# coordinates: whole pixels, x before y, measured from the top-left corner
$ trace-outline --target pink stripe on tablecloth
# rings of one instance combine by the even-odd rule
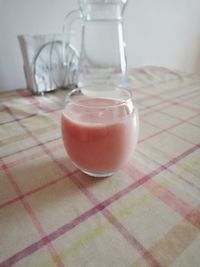
[[[44,230],[41,224],[34,214],[34,213],[31,207],[28,203],[23,197],[22,199],[20,199],[25,209],[28,213],[32,220],[33,224],[38,231],[41,236],[46,238],[48,239],[47,235]],[[59,255],[54,247],[51,243],[51,241],[48,241],[47,244],[47,248],[51,255],[53,260],[56,264],[59,267],[64,267],[64,264],[63,264],[61,259],[60,259]],[[7,168],[4,168],[5,171],[18,196],[20,196],[23,194],[22,193],[16,182],[12,179],[12,175],[11,174]],[[37,137],[35,137],[33,133],[24,125],[20,122],[22,121],[17,121],[20,126],[25,130],[27,134],[35,140],[38,145],[39,145],[39,141]],[[14,114],[10,108],[6,108],[9,113],[13,118],[13,119],[17,119],[16,115]],[[41,145],[41,146],[48,156],[49,154],[49,150],[46,149],[44,145]],[[5,166],[7,165],[5,164],[4,164]]]
[[[143,186],[153,192],[153,194],[168,206],[170,207],[195,226],[200,229],[200,212],[198,209],[194,208],[189,204],[177,196],[172,192],[168,190],[165,186],[163,186],[151,179],[146,183]],[[141,177],[143,174],[129,163],[128,168],[128,172],[129,176],[133,178],[133,180],[135,180],[135,176],[133,175],[138,172]],[[154,193],[154,188],[156,188],[159,187],[159,190],[155,190],[155,192]],[[189,214],[193,214],[190,217]]]
[[[163,128],[160,130],[151,135],[139,140],[139,143],[146,141],[152,138],[153,137],[157,136],[164,132],[168,132],[170,135],[174,136],[187,143],[194,145],[195,143],[187,139],[180,135],[173,133],[175,132],[170,132],[170,130],[180,125],[182,125],[186,123],[191,125],[190,120],[200,116],[200,112],[184,120],[182,119],[178,119],[178,118],[176,119],[180,121],[166,128]],[[143,121],[148,124],[154,127],[155,128],[160,129],[157,125],[152,123],[149,121],[142,119],[140,120]],[[200,128],[199,126],[195,125],[193,127]],[[162,113],[161,111],[160,113]]]
[[[143,89],[148,87],[151,86],[159,85],[177,81],[182,82],[183,78],[182,74],[183,76],[184,74],[184,78],[189,78],[190,80],[193,74],[190,74],[181,72],[180,74],[176,72],[172,71],[171,71],[168,69],[164,68],[166,72],[166,69],[168,73],[172,74],[177,77],[175,78],[171,78],[167,79],[165,78],[161,80],[156,80],[156,82],[154,78],[151,73],[150,75],[145,71],[147,70],[140,70],[135,72],[135,70],[134,69],[131,73],[131,75],[140,81],[142,80],[140,79],[142,78],[138,77],[138,73],[140,73],[144,74],[145,78],[146,79],[141,81],[145,82],[145,85],[137,87],[135,88],[138,89]],[[146,83],[147,81],[148,79],[148,83]],[[195,83],[197,83],[196,81]],[[152,82],[149,82],[150,81]],[[193,83],[192,84],[193,86]]]
[[[195,184],[194,184],[190,181],[186,180],[185,178],[169,168],[166,168],[167,171],[174,175],[179,179],[183,181],[195,189],[199,191],[200,191],[200,187]],[[137,152],[152,162],[158,165],[159,167],[160,165],[161,164],[154,159],[155,158],[150,157],[141,151],[138,150]]]
[[[35,216],[33,211],[31,207],[28,203],[24,198],[21,198],[20,200],[27,211],[29,215],[32,219],[34,225],[42,237],[48,238],[47,235],[43,229],[42,226],[39,221]],[[55,248],[54,247],[51,243],[51,241],[50,241],[47,243],[47,247],[49,251],[52,256],[53,261],[60,267],[64,267],[64,265],[61,260]],[[38,140],[34,135],[26,126],[21,123],[21,121],[17,121],[20,126],[26,131],[26,133],[36,141],[37,145],[39,145],[39,141]],[[13,185],[16,191],[18,196],[21,196],[22,194],[21,190],[18,188],[17,184],[16,184],[13,179]],[[13,118],[13,119],[17,119],[14,113],[13,113],[11,109],[7,108],[7,109],[9,113]],[[49,154],[49,151],[45,149],[45,148],[42,144],[41,146],[46,153]],[[5,168],[5,170],[9,175],[9,172],[7,168]],[[12,177],[10,172],[10,179],[12,183]],[[5,166],[7,165],[5,164],[4,164]]]
[[[48,239],[47,235],[39,221],[35,215],[32,208],[31,207],[28,202],[24,199],[20,199],[22,204],[24,208],[32,219],[33,224],[37,230],[41,237],[45,236]],[[59,267],[64,267],[64,265],[61,260],[53,245],[52,245],[50,241],[47,244],[47,248],[51,255],[53,260],[56,264]],[[5,172],[9,180],[15,191],[18,196],[22,195],[22,193],[18,185],[14,179],[13,179],[12,175],[8,169],[6,168],[5,167]],[[3,164],[5,165],[4,161]]]
[[[59,228],[55,231],[51,233],[46,237],[45,237],[25,248],[9,258],[0,264],[0,267],[10,266],[18,261],[23,258],[33,253],[41,248],[47,244],[47,241],[50,242],[58,238],[92,216],[96,214],[110,205],[119,199],[143,184],[167,168],[168,168],[200,148],[200,145],[195,145],[178,156],[178,157],[174,158],[165,164],[160,166],[149,174],[143,177],[115,194],[109,198],[83,213],[75,219]]]
[[[37,116],[40,114],[36,113],[32,113],[32,114],[27,115],[23,117],[18,118],[8,121],[1,123],[0,124],[1,125],[12,123],[16,121],[22,121],[28,118]],[[55,109],[48,111],[43,112],[45,111],[43,111],[42,115],[45,114],[53,113],[54,112],[59,111],[62,109],[60,108],[55,108]]]
[[[26,89],[20,89],[16,91],[18,95],[18,96],[29,97],[31,96],[34,97],[32,93],[28,90]]]
[[[23,89],[17,89],[13,91],[7,91],[3,92],[3,97],[1,93],[0,96],[3,100],[2,102],[6,100],[9,100],[11,98],[12,100],[15,96],[15,99],[20,96],[19,91],[26,91]]]
[[[20,92],[16,95],[18,96],[18,95],[28,99],[31,105],[35,106],[35,107],[44,112],[44,114],[49,113],[55,112],[61,110],[62,108],[62,107],[51,109],[47,107],[42,106],[38,100],[37,99],[37,98],[32,95],[26,93],[25,95],[24,92]],[[31,113],[33,114],[29,114],[23,117],[19,117],[19,119],[15,114],[15,118],[12,120],[7,121],[0,123],[0,125],[2,125],[12,123],[16,121],[21,121],[28,118],[33,117],[38,115],[38,113]],[[2,106],[4,111],[5,109],[9,114],[11,109],[11,108],[3,104]]]
[[[47,235],[44,230],[42,226],[39,221],[34,214],[34,213],[31,207],[28,203],[23,197],[22,199],[20,199],[25,209],[28,213],[32,220],[33,224],[41,236],[46,238],[48,239]],[[51,255],[53,260],[57,265],[59,267],[64,267],[64,265],[61,260],[56,250],[52,244],[51,245],[51,241],[48,241],[47,244],[47,248]],[[5,167],[4,169],[6,173],[18,196],[20,196],[23,194],[22,193],[16,182],[12,178],[12,176],[8,169],[8,168]],[[25,130],[28,135],[34,139],[37,143],[39,146],[39,141],[27,127],[20,122],[22,121],[17,121],[18,124]],[[9,113],[13,118],[13,119],[17,119],[16,115],[13,112],[10,108],[6,108]],[[5,162],[4,165],[5,166],[6,166]]]
[[[39,114],[35,113],[32,113],[34,114],[30,114],[20,118],[15,119],[8,121],[7,121],[0,123],[0,125],[3,125],[11,123],[18,121],[19,121],[33,117]]]
[[[187,98],[185,101],[189,99],[194,99],[194,97],[197,95],[195,94],[199,95],[199,89],[195,89],[194,91],[189,91],[181,95],[174,96],[170,98],[164,99],[163,100],[148,106],[144,106],[146,107],[140,109],[140,111],[143,111],[154,108],[156,106],[158,106],[162,104],[167,103],[169,102],[171,106],[171,103],[172,105],[174,99],[179,99],[179,100],[183,98],[183,97],[187,97]],[[149,94],[147,93],[143,93],[147,96],[149,96]],[[191,97],[188,98],[188,95],[189,96]]]
[[[53,142],[57,140],[61,139],[61,137],[58,137],[51,139],[44,142],[39,142],[36,144],[26,148],[18,150],[14,152],[12,152],[8,154],[1,156],[2,159],[12,156],[17,154],[28,150],[31,149],[44,145],[48,143]]]
[[[152,107],[152,113],[160,112],[164,114],[172,117],[176,119],[179,119],[176,117],[171,115],[166,112],[165,112],[162,110],[170,107],[173,106],[182,106],[190,111],[197,112],[199,112],[199,109],[195,108],[194,108],[190,106],[185,107],[184,104],[185,101],[192,100],[196,98],[197,97],[196,94],[195,94],[188,97],[185,99],[179,99],[179,101],[171,101],[166,103],[165,105],[165,102],[163,107],[163,104],[160,108],[156,108]],[[160,99],[164,99],[161,96],[154,94],[153,93],[153,97]],[[149,112],[146,113],[141,115],[144,117],[149,115]],[[146,96],[150,96],[146,93],[142,93]],[[157,102],[156,105],[157,107]],[[159,103],[158,106],[160,105]],[[143,108],[142,109],[143,111]]]
[[[3,167],[6,168],[4,167],[8,168],[11,168],[18,165],[19,164],[23,164],[33,160],[39,157],[41,157],[41,151],[37,151],[37,152],[29,156],[26,156],[24,157],[8,163],[7,162],[6,166]],[[58,150],[63,148],[63,144],[58,144],[54,146],[49,149],[49,151],[54,152]]]
[[[189,121],[188,122],[188,117],[187,120],[185,120],[180,118],[168,113],[163,111],[164,108],[165,110],[166,105],[163,109],[163,107],[159,109],[156,109],[156,111],[160,111],[158,112],[173,119],[179,120],[180,121],[185,122],[187,121],[187,123],[194,126],[198,128],[200,128],[200,126],[197,125]],[[198,114],[199,116],[200,110],[200,109],[198,109],[195,111],[197,116]],[[146,113],[145,115],[147,115]]]
[[[152,267],[160,267],[160,265],[150,252],[145,249],[139,241],[135,238],[133,234],[128,231],[112,214],[110,211],[105,208],[105,209],[102,210],[102,213],[107,220],[111,223],[128,242],[130,244],[136,249]],[[75,183],[76,185],[81,191],[88,199],[91,203],[97,206],[100,204],[98,200],[85,186],[76,176],[72,178],[71,177],[71,181]]]
[[[35,96],[31,94],[29,95],[25,96],[27,95],[24,96],[29,100],[30,104],[36,107],[42,111],[46,113],[50,113],[58,111],[63,109],[62,105],[58,106],[60,107],[54,108],[53,109],[46,106],[41,105],[41,104],[38,99],[43,98],[41,97],[45,98],[47,96]],[[23,97],[24,97],[23,91],[22,93],[19,94]]]
[[[29,130],[27,126],[22,123],[20,122],[22,121],[18,121],[19,126],[24,129],[28,136],[30,136],[36,143],[38,147],[40,145],[44,152],[53,159],[53,161],[59,164],[59,163],[57,160],[56,162],[50,150],[46,148],[46,146],[42,143],[40,143],[39,139],[35,136],[31,130]],[[15,119],[16,117],[14,113],[13,113],[11,109],[8,109],[10,115]]]
[[[173,106],[178,106],[182,107],[182,103],[187,100],[181,100],[183,101],[175,102],[171,102],[167,104],[165,104],[158,108],[150,107],[149,105],[150,112],[148,109],[148,112],[144,113],[141,112],[142,117],[150,116],[148,115],[150,114],[159,112],[170,117],[172,117],[176,119],[181,119],[175,116],[171,116],[173,115],[169,114],[163,110],[166,110]],[[194,112],[199,112],[199,108],[197,108],[187,107],[188,110]],[[192,97],[190,97],[190,99],[194,99],[196,96],[196,95]],[[139,110],[143,111],[144,109],[142,108]]]
[[[185,122],[185,120],[183,119],[181,119],[172,115],[167,113],[167,112],[160,111],[160,113],[173,119],[175,119]],[[187,124],[194,126],[198,128],[200,128],[200,125],[194,124],[193,122],[189,121],[187,121]],[[199,112],[200,114],[199,110],[196,115],[199,116]]]
[[[200,115],[200,112],[196,113],[198,114],[193,115],[190,117],[184,120],[180,120],[176,123],[168,127],[164,128],[163,128],[155,133],[151,135],[139,140],[139,143],[141,143],[145,141],[162,133],[170,130],[178,126],[188,122],[188,121],[197,117]],[[146,120],[145,120],[142,118],[143,121],[148,124],[158,129],[159,129],[159,127]],[[183,138],[183,137],[175,135],[179,138],[183,140],[192,144],[195,144],[191,142],[190,141]],[[174,134],[170,132],[170,134],[171,134],[173,135]]]
[[[158,99],[162,99],[163,100],[162,102],[158,102],[149,106],[146,107],[146,104],[143,109],[142,107],[141,110],[143,111],[150,108],[152,109],[152,112],[156,112],[161,110],[166,109],[172,106],[180,106],[190,111],[198,112],[199,110],[200,109],[190,106],[186,105],[185,102],[192,99],[195,99],[196,96],[197,98],[196,94],[193,95],[189,97],[186,98],[188,99],[181,99],[181,96],[177,96],[177,99],[178,97],[179,101],[166,101],[169,99],[166,99],[161,96],[157,95],[152,95],[152,94],[150,95]],[[155,108],[155,106],[160,106],[161,104],[165,104],[159,108]],[[148,93],[144,93],[145,96],[149,96],[149,94]],[[149,114],[150,113],[145,113],[144,116]],[[176,100],[176,97],[175,98]]]
[[[9,258],[1,263],[0,262],[0,267],[11,266],[17,262],[38,250],[44,246],[45,246],[50,242],[56,239],[64,234],[74,228],[82,222],[86,220],[93,215],[97,213],[101,210],[105,208],[103,205],[99,204],[100,205],[96,206],[89,210],[85,212],[73,220],[71,222],[64,225],[57,230],[53,232],[47,236],[44,237],[38,241],[25,248]]]
[[[199,209],[195,209],[195,208],[191,210],[191,211],[186,214],[185,218],[198,228],[200,229],[200,213]]]
[[[140,242],[136,239],[134,235],[127,230],[111,213],[111,212],[105,209],[105,210],[102,211],[104,215],[122,235],[141,255],[146,261],[149,265],[147,266],[157,267],[161,267],[161,264],[155,259],[151,253],[142,246]]]
[[[25,92],[21,91],[20,90],[19,95],[26,98],[30,103],[32,105],[43,111],[48,112],[52,112],[55,110],[47,107],[42,106],[40,102],[38,101],[37,96],[32,96],[34,95],[31,94],[27,95],[29,94],[25,94],[23,93]],[[42,96],[38,96],[39,97],[40,97]]]
[[[18,196],[17,197],[10,200],[4,202],[0,204],[0,209],[10,205],[11,204],[15,203],[20,200],[26,197],[38,192],[47,188],[61,181],[66,179],[70,176],[72,176],[77,173],[79,172],[79,170],[75,170],[75,171],[70,172],[62,176],[47,183],[41,186],[27,192],[23,194],[23,193]]]
[[[157,193],[156,194],[157,197],[167,205],[177,212],[185,218],[191,223],[195,226],[200,229],[200,210],[194,208],[171,192],[166,188],[164,187],[160,188],[159,187],[159,192]],[[153,187],[158,185],[158,184],[152,180],[148,182],[150,183],[145,184],[145,187],[151,189],[155,188]],[[192,214],[192,216],[189,215]]]

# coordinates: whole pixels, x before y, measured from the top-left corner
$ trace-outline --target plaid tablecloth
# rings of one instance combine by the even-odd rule
[[[60,116],[66,91],[57,91],[42,97],[31,95],[27,90],[17,90],[0,94],[0,153],[1,159],[0,182],[0,266],[48,267],[52,266],[87,267],[144,267],[149,266],[200,267],[200,76],[180,73],[157,67],[147,67],[132,71],[131,83],[140,114],[140,136],[137,148],[130,162],[120,171],[111,177],[104,179],[97,179],[86,176],[76,169],[68,159],[62,143],[60,128]]]

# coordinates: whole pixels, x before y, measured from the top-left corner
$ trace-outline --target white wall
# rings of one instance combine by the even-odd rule
[[[126,33],[128,48],[129,63],[134,66],[139,66],[145,64],[152,64],[165,66],[171,68],[178,69],[190,72],[196,71],[200,73],[200,0],[130,0],[128,10],[127,8]]]
[[[200,73],[200,0],[130,0],[126,11],[125,28],[125,33],[127,45],[127,52],[128,62],[130,67],[135,67],[143,65],[160,65],[172,68],[191,72],[195,71]],[[49,33],[61,32],[62,23],[65,14],[76,7],[76,0],[0,0],[0,90],[25,87],[25,81],[23,71],[21,54],[16,36],[20,34]]]

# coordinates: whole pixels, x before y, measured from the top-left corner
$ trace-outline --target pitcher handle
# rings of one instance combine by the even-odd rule
[[[70,45],[70,41],[73,33],[72,28],[73,23],[78,20],[83,18],[83,17],[82,13],[80,9],[77,9],[70,12],[65,16],[63,26],[63,35],[62,40],[63,38],[62,47],[62,51],[63,65],[65,66],[67,65],[66,58],[66,44],[69,45]]]

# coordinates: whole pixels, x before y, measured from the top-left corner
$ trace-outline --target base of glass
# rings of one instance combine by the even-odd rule
[[[86,171],[82,169],[80,169],[82,172],[90,176],[98,178],[104,178],[109,177],[113,175],[113,172],[107,173],[97,173]]]

